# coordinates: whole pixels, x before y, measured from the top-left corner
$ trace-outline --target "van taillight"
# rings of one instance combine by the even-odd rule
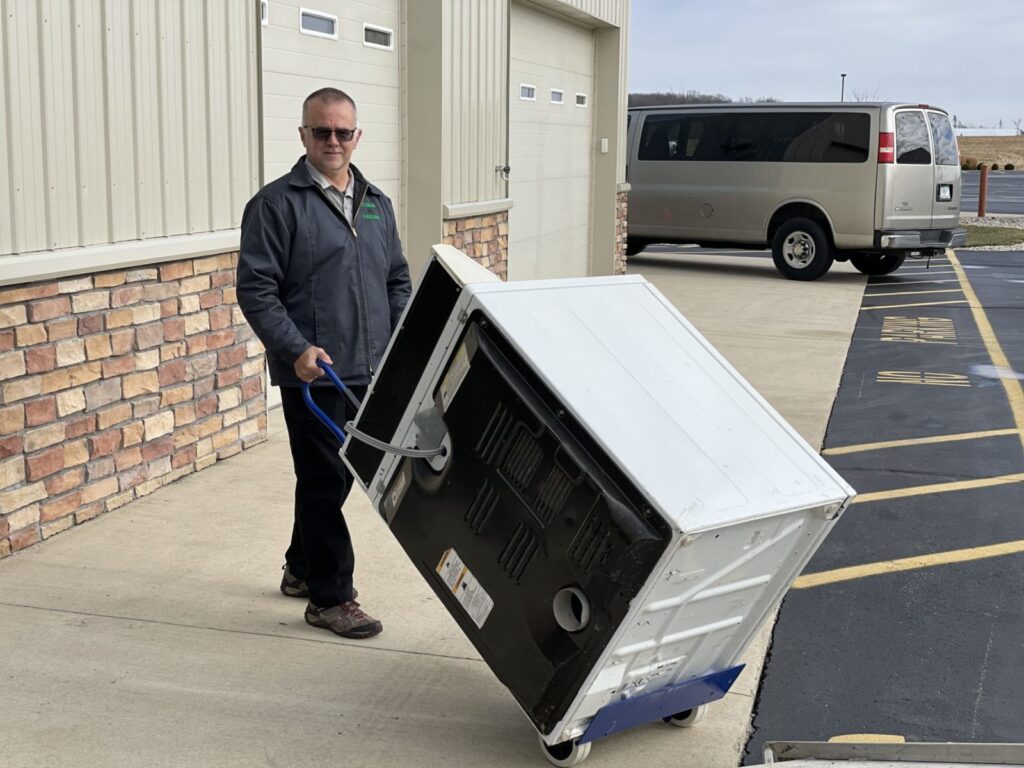
[[[882,132],[879,134],[878,161],[879,164],[893,164],[895,152],[894,145],[894,133],[888,132]]]

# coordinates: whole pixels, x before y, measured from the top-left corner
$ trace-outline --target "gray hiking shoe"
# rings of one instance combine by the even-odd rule
[[[297,577],[292,574],[287,564],[283,566],[283,575],[280,587],[280,591],[285,595],[289,597],[302,598],[308,598],[309,594],[308,586],[305,580]]]
[[[326,608],[319,608],[312,603],[308,603],[305,612],[305,619],[308,624],[315,627],[325,628],[343,637],[358,639],[368,638],[379,634],[382,630],[382,625],[380,621],[364,613],[358,603],[354,599],[339,605]]]

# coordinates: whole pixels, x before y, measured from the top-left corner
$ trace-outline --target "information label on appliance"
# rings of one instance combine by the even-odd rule
[[[464,342],[455,355],[440,388],[442,400],[442,410],[446,411],[470,369],[468,354]]]
[[[444,552],[436,570],[478,628],[482,628],[495,603],[466,566],[452,547]]]

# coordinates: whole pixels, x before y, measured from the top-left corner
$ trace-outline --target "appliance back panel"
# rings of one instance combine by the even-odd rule
[[[395,474],[385,498],[398,499],[390,522],[394,535],[497,676],[508,687],[541,733],[547,733],[562,718],[668,544],[672,530],[599,447],[479,312],[472,317],[462,338],[470,364],[444,415],[452,446],[451,458],[439,476],[422,460],[408,458]],[[453,548],[495,604],[479,628],[438,573],[439,562]],[[569,631],[558,624],[553,607],[556,595],[565,587],[579,588],[589,602],[590,620],[580,631]],[[434,392],[435,403],[442,408],[440,386]]]

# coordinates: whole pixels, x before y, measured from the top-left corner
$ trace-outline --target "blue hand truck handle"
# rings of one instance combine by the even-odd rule
[[[311,395],[309,383],[303,382],[301,386],[304,400],[307,406],[315,415],[339,440],[343,444],[346,439],[346,434],[324,411],[317,406]],[[329,365],[323,359],[317,359],[316,362],[338,390],[358,404],[358,402]]]

